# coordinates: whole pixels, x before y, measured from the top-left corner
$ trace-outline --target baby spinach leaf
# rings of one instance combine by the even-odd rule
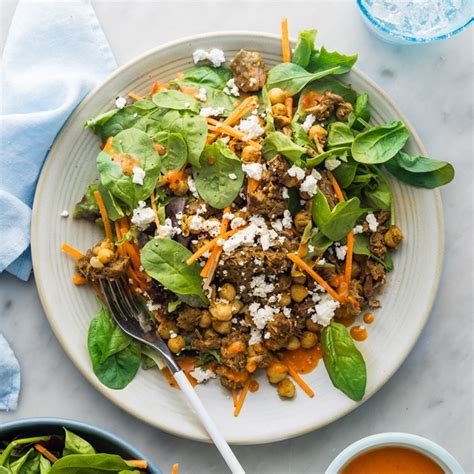
[[[375,126],[368,130],[357,135],[352,143],[351,150],[352,155],[355,160],[362,163],[373,164],[378,164],[383,163],[389,160],[394,156],[402,149],[409,137],[409,133],[405,125],[399,121],[394,121],[389,124],[381,126]]]
[[[143,248],[141,252],[141,261],[146,273],[159,282],[168,289],[177,295],[193,295],[199,298],[199,306],[207,306],[208,302],[202,290],[202,279],[200,276],[201,267],[196,261],[191,265],[187,265],[186,261],[192,254],[187,248],[175,241],[167,238],[161,239],[155,238],[147,243]]]
[[[113,473],[115,474],[121,471],[126,471],[139,473],[139,469],[130,465],[123,459],[117,455],[101,453],[95,454],[73,454],[62,458],[53,464],[48,474],[92,474]]]
[[[196,366],[199,367],[203,367],[212,362],[213,363],[221,364],[222,362],[222,358],[221,354],[219,350],[211,349],[211,350],[204,352],[200,352],[198,358],[196,362]]]
[[[39,466],[40,470],[39,474],[49,474],[51,467],[51,463],[49,460],[42,456],[39,456]],[[0,472],[1,474],[1,470]]]
[[[337,241],[343,239],[346,235],[353,227],[358,218],[368,210],[360,208],[360,202],[358,198],[354,197],[350,199],[339,203],[331,210],[326,198],[319,189],[313,200],[312,207],[312,212],[313,220],[319,229],[321,233],[333,241]]]
[[[199,159],[205,145],[208,131],[207,123],[205,118],[188,112],[169,111],[163,118],[161,125],[162,130],[181,134],[186,142],[188,153],[188,160],[191,165],[199,167],[200,165]]]
[[[334,386],[340,390],[353,400],[359,401],[364,397],[367,379],[367,374],[365,362],[362,355],[355,345],[347,329],[344,325],[333,322],[330,325],[323,328],[321,335],[321,345],[323,349],[323,359],[330,378]]]
[[[107,214],[110,220],[115,221],[121,218],[125,215],[121,205],[115,197],[99,182],[98,189],[102,197],[105,206],[107,211]]]
[[[367,93],[363,93],[357,97],[355,104],[354,109],[349,115],[348,120],[348,125],[353,128],[359,130],[363,129],[365,127],[357,120],[361,119],[367,123],[370,119],[371,115],[369,107],[369,98]]]
[[[267,133],[275,130],[274,120],[273,116],[271,112],[271,107],[272,105],[268,95],[268,90],[266,86],[265,85],[262,89],[261,94],[261,102],[262,100],[264,110],[262,111],[265,113],[266,131]]]
[[[316,151],[315,143],[308,135],[301,124],[297,120],[293,119],[290,125],[292,133],[292,137],[296,145],[303,147],[310,147]]]
[[[302,146],[296,144],[286,135],[278,131],[267,134],[262,143],[262,152],[263,158],[267,161],[271,160],[278,154],[282,155],[292,163],[297,164],[301,164],[303,161],[302,157],[306,153],[306,149]]]
[[[354,237],[354,244],[353,253],[357,255],[361,255],[366,256],[383,264],[386,270],[389,271],[393,270],[393,266],[392,255],[391,251],[387,251],[384,259],[382,259],[373,254],[369,249],[369,241],[368,237],[364,234],[356,234]]]
[[[299,65],[292,63],[279,63],[269,71],[267,81],[267,87],[270,89],[277,87],[286,91],[289,96],[295,95],[299,92],[309,83],[328,75],[337,73],[338,67],[333,67],[313,73],[307,71]]]
[[[348,146],[339,146],[326,151],[315,157],[308,159],[306,162],[307,167],[314,167],[320,164],[328,158],[337,158],[342,156],[346,157],[348,153],[350,153],[351,148]]]
[[[447,162],[431,159],[421,156],[411,156],[401,151],[393,158],[384,164],[386,169],[394,176],[398,179],[413,186],[422,187],[432,189],[447,184],[453,180],[455,172],[453,166]]]
[[[223,89],[228,81],[233,77],[232,73],[229,69],[221,67],[213,67],[205,65],[206,66],[198,66],[190,69],[184,73],[183,77],[172,82],[175,85],[183,84],[192,87],[200,88],[201,87],[210,87],[216,89]]]
[[[208,146],[206,146],[200,160],[201,168],[193,168],[193,175],[197,191],[204,201],[217,209],[222,209],[231,204],[238,195],[242,186],[244,176],[241,163],[237,156],[220,140]]]
[[[128,385],[135,376],[140,364],[141,356],[140,344],[121,331],[104,306],[93,319],[89,327],[88,336],[88,348],[93,367],[94,373],[103,384],[112,389],[121,389]]]
[[[32,474],[39,473],[39,455],[32,447],[26,453],[10,464],[8,473],[9,472],[12,474]]]
[[[163,90],[153,95],[152,100],[158,107],[169,109],[180,110],[188,110],[195,113],[199,113],[199,104],[197,100],[193,97],[187,94],[174,90]]]
[[[113,109],[106,112],[92,119],[86,120],[84,127],[92,130],[96,134],[100,132],[102,127],[117,113],[118,113],[120,109]]]
[[[356,175],[357,170],[358,166],[358,163],[350,159],[346,162],[342,162],[337,168],[335,168],[332,172],[334,176],[339,184],[341,188],[345,189],[349,187],[352,183]]]
[[[315,73],[327,70],[331,68],[336,68],[336,70],[331,73],[337,75],[349,72],[357,60],[358,54],[350,56],[334,51],[332,52],[325,50],[327,49],[323,46],[318,50],[313,52],[307,67],[308,71]]]
[[[94,192],[98,190],[98,184],[94,182],[89,185],[86,189],[85,193],[81,200],[75,206],[73,212],[73,219],[84,219],[94,221],[100,216],[100,212],[96,201],[94,196]]]
[[[165,154],[161,157],[162,164],[162,168],[161,170],[163,174],[171,170],[179,170],[185,165],[188,155],[187,145],[185,140],[181,134],[172,132],[163,131],[160,132],[153,138],[155,142],[160,143],[166,150]]]
[[[93,454],[97,452],[95,450],[90,443],[74,433],[73,433],[65,428],[63,428],[65,433],[65,443],[63,451],[63,457],[72,454]]]
[[[322,232],[318,231],[313,233],[310,238],[309,242],[314,248],[313,253],[318,256],[322,256],[327,249],[333,244],[333,241],[325,236]]]
[[[288,209],[293,217],[294,216],[295,216],[298,211],[302,209],[301,201],[297,187],[291,187],[293,188],[288,188],[288,192],[289,196],[288,201]]]
[[[292,57],[292,62],[304,68],[308,66],[311,58],[311,54],[315,51],[314,44],[316,39],[317,31],[316,29],[311,30],[303,31],[299,33],[298,41]]]
[[[354,136],[349,126],[342,122],[332,122],[329,126],[327,143],[329,147],[347,146],[351,144],[354,139]]]

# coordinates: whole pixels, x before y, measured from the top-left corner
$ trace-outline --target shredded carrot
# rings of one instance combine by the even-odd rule
[[[127,460],[126,462],[140,469],[147,469],[148,467],[148,462],[145,460]]]
[[[151,200],[151,207],[154,213],[154,218],[156,226],[158,233],[159,236],[162,237],[162,233],[160,224],[157,211],[155,200],[155,195],[154,191],[153,191],[150,198]]]
[[[237,392],[235,388],[233,388],[231,392],[232,394],[232,396],[234,408],[236,407],[238,401]]]
[[[207,120],[210,125],[209,129],[213,132],[221,132],[245,142],[251,144],[256,147],[260,149],[262,145],[252,140],[244,140],[245,134],[227,125],[225,125],[221,122],[210,117],[208,117]]]
[[[73,281],[74,285],[78,286],[82,286],[87,284],[87,280],[82,276],[78,274],[74,274],[73,277]]]
[[[291,376],[295,381],[310,398],[314,397],[314,393],[313,391],[300,376],[297,372],[292,366],[288,365],[288,370]]]
[[[178,474],[179,466],[179,464],[173,464],[171,474]]]
[[[329,294],[336,300],[342,303],[345,301],[331,286],[306,263],[299,257],[295,254],[290,253],[286,256],[291,260],[301,269],[307,273],[324,288],[327,292]]]
[[[139,271],[139,268],[141,264],[140,256],[138,251],[134,245],[128,241],[124,241],[123,246],[128,256],[129,256],[134,270]]]
[[[350,288],[352,269],[352,263],[354,243],[354,235],[352,231],[350,231],[347,235],[347,247],[345,267],[345,278],[348,290]]]
[[[117,221],[116,220],[114,224],[115,226],[115,232],[117,241],[123,240],[122,239],[123,237],[120,228],[120,223]],[[125,247],[124,249],[123,244],[117,245],[116,243],[117,249],[117,253],[118,251],[119,256],[125,256],[126,252],[125,251]]]
[[[34,443],[34,448],[41,454],[50,461],[54,464],[54,463],[58,461],[58,458],[43,446],[41,444],[37,443],[35,445]]]
[[[102,197],[99,191],[95,191],[94,194],[95,199],[98,205],[104,226],[105,230],[106,238],[111,242],[113,242],[113,236],[111,227],[106,208],[103,201]]]
[[[168,90],[169,88],[167,85],[159,84],[158,81],[155,81],[152,86],[150,93],[150,95],[153,95],[163,90]]]
[[[76,260],[78,260],[84,256],[81,252],[76,249],[68,244],[64,243],[63,243],[61,247],[61,250]]]
[[[139,95],[133,92],[130,92],[129,91],[128,96],[134,100],[139,100],[143,98]]]
[[[345,198],[341,189],[337,181],[331,171],[327,170],[327,174],[330,180],[336,195],[338,198],[340,202],[346,201],[345,200]]]
[[[231,236],[247,227],[249,225],[245,225],[232,230],[228,231],[221,235],[213,239],[205,244],[196,251],[186,262],[189,266],[193,263],[200,257],[209,250],[211,250],[217,243],[221,239],[225,239]]]
[[[239,415],[246,397],[248,391],[251,383],[251,379],[249,378],[245,383],[239,398],[235,407],[234,414],[235,418]]]
[[[236,108],[221,124],[225,126],[230,126],[234,124],[241,118],[249,111],[253,108],[257,106],[257,100],[256,96],[250,96],[243,100]],[[219,129],[215,131],[216,135],[208,138],[208,143],[212,143],[220,134],[223,130]]]
[[[105,152],[106,152],[111,155],[114,153],[113,147],[112,144],[112,138],[114,137],[108,137],[106,141],[102,150]]]
[[[197,88],[183,85],[184,84],[180,84],[179,87],[181,91],[182,92],[193,97],[197,97],[196,96],[199,92]]]
[[[247,193],[254,193],[258,186],[260,182],[260,181],[253,178],[248,178],[247,185]]]
[[[285,100],[285,105],[287,110],[287,114],[290,119],[292,119],[293,115],[293,98],[291,97],[287,97]]]
[[[288,22],[287,18],[284,18],[281,23],[282,57],[283,62],[290,62],[291,60],[291,55],[289,39],[288,28]]]
[[[182,72],[177,72],[176,74],[176,78],[178,79],[182,79],[184,77],[184,73]]]

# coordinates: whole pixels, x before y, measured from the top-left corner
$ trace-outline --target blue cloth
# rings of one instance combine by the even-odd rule
[[[20,388],[20,368],[17,360],[12,350],[4,337],[0,333],[0,410],[16,410]]]
[[[14,16],[4,50],[0,91],[0,228],[3,237],[0,247],[0,272],[5,270],[24,280],[28,279],[32,268],[29,248],[31,209],[38,176],[49,149],[59,131],[73,110],[89,91],[117,67],[115,60],[89,0],[47,1],[20,0]]]

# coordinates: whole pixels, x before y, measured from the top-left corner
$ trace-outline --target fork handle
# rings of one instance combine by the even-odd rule
[[[183,371],[179,371],[173,374],[174,377],[190,405],[204,426],[207,432],[221,454],[233,474],[244,474],[246,473],[229,446],[218,429],[215,423],[209,415],[194,389]]]

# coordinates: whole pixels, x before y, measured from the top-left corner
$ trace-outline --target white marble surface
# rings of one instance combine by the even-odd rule
[[[452,162],[457,167],[457,176],[454,182],[442,191],[446,222],[446,259],[440,288],[431,317],[419,342],[395,376],[371,399],[356,411],[328,427],[299,438],[269,445],[236,447],[235,451],[249,472],[263,474],[323,473],[332,458],[343,448],[357,439],[377,432],[404,431],[423,435],[443,445],[455,455],[468,473],[473,473],[473,411],[472,238],[473,206],[472,179],[473,139],[473,29],[443,43],[414,47],[395,46],[382,43],[367,31],[353,1],[301,2],[230,2],[223,0],[216,2],[140,2],[95,0],[94,6],[120,65],[156,45],[186,35],[224,29],[244,29],[278,32],[281,17],[288,16],[292,34],[313,27],[319,28],[319,40],[334,49],[359,53],[358,66],[387,91],[414,125],[432,156]],[[67,417],[93,423],[110,430],[129,440],[151,457],[168,473],[173,462],[179,462],[183,473],[224,473],[226,470],[214,447],[176,438],[141,423],[119,409],[92,388],[70,362],[53,335],[40,305],[33,278],[26,284],[5,275],[0,275],[0,329],[11,343],[22,365],[22,389],[19,408],[15,413],[0,413],[0,422],[33,416]],[[2,45],[16,2],[0,0],[2,30],[0,36]]]

